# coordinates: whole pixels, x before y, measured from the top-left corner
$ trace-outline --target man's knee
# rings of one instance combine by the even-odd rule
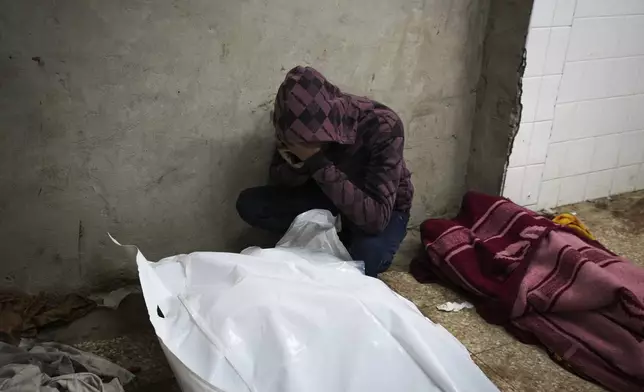
[[[365,262],[365,274],[374,277],[379,273],[386,271],[391,264],[394,255],[382,241],[377,237],[362,237],[353,241],[350,246],[350,253],[353,259]]]
[[[261,213],[265,199],[261,188],[249,188],[240,192],[236,202],[236,208],[239,215],[244,221],[254,226],[255,221],[261,216]]]

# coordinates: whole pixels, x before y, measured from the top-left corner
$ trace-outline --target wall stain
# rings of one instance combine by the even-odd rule
[[[57,79],[58,77],[58,82],[63,88],[67,93],[71,93],[69,86],[68,80],[70,75],[69,74],[69,73],[62,74],[60,73],[56,73]]]
[[[222,43],[221,46],[221,50],[220,57],[219,57],[221,61],[225,60],[229,55],[230,51],[229,50],[229,44],[225,43]]]
[[[161,184],[166,176],[178,170],[177,166],[167,171],[157,178],[155,181],[156,184],[159,185]]]
[[[273,104],[273,100],[272,98],[265,101],[258,105],[258,108],[265,110],[268,110]]]
[[[77,250],[78,268],[79,278],[82,278],[83,274],[83,268],[82,257],[83,255],[82,242],[84,235],[84,228],[82,220],[79,220],[78,227]]]
[[[251,113],[255,113],[259,110],[263,111],[264,112],[269,111],[272,107],[274,102],[273,97],[269,99],[264,101],[258,105],[255,109],[251,109]]]
[[[100,185],[91,185],[92,188],[97,196],[101,199],[103,203],[103,207],[101,210],[101,216],[105,217],[110,218],[112,222],[117,223],[121,223],[117,213],[116,209],[108,200],[103,193],[101,189]]]
[[[40,56],[35,56],[31,58],[32,60],[33,61],[37,63],[39,67],[44,67],[45,63]]]

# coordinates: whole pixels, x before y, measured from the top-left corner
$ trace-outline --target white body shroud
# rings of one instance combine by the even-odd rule
[[[241,392],[364,392],[417,391],[484,392],[497,390],[470,358],[462,344],[442,327],[426,319],[413,304],[390,290],[382,281],[362,275],[360,263],[352,262],[336,233],[333,216],[325,210],[311,210],[299,216],[274,249],[248,248],[240,254],[212,252],[199,252],[169,257],[155,263],[149,262],[137,251],[137,261],[141,283],[150,318],[179,383],[185,392],[210,391]]]

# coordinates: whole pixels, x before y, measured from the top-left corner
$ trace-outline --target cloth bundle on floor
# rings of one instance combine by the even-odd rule
[[[421,225],[421,237],[427,254],[411,262],[411,273],[421,282],[440,280],[470,293],[479,313],[489,322],[502,325],[523,342],[543,345],[554,357],[558,358],[572,370],[614,391],[642,391],[644,384],[644,270],[622,257],[617,256],[595,241],[577,236],[574,230],[554,223],[505,199],[471,192],[464,197],[460,212],[454,220],[428,220]]]
[[[34,391],[49,392],[59,391],[78,392],[123,392],[123,385],[131,381],[135,377],[130,372],[105,359],[59,343],[41,343],[23,342],[19,347],[0,342],[0,390],[10,392]],[[110,379],[104,383],[103,379]]]
[[[581,220],[574,215],[570,213],[564,213],[556,216],[552,219],[554,223],[564,226],[566,226],[574,231],[579,237],[595,240],[597,239],[594,236]]]
[[[48,327],[69,323],[87,314],[98,306],[96,302],[76,294],[71,294],[63,296],[44,295],[44,294],[35,295],[6,291],[1,291],[0,296],[0,341],[17,344],[21,337],[35,337],[39,331]]]

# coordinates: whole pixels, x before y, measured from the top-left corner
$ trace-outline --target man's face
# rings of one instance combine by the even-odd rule
[[[303,162],[294,151],[299,151],[300,153],[304,150],[318,150],[323,147],[323,143],[300,143],[294,144],[282,139],[280,132],[277,132],[277,127],[275,134],[277,149],[281,156],[290,164],[295,167],[302,167]],[[270,117],[274,117],[272,112]]]

